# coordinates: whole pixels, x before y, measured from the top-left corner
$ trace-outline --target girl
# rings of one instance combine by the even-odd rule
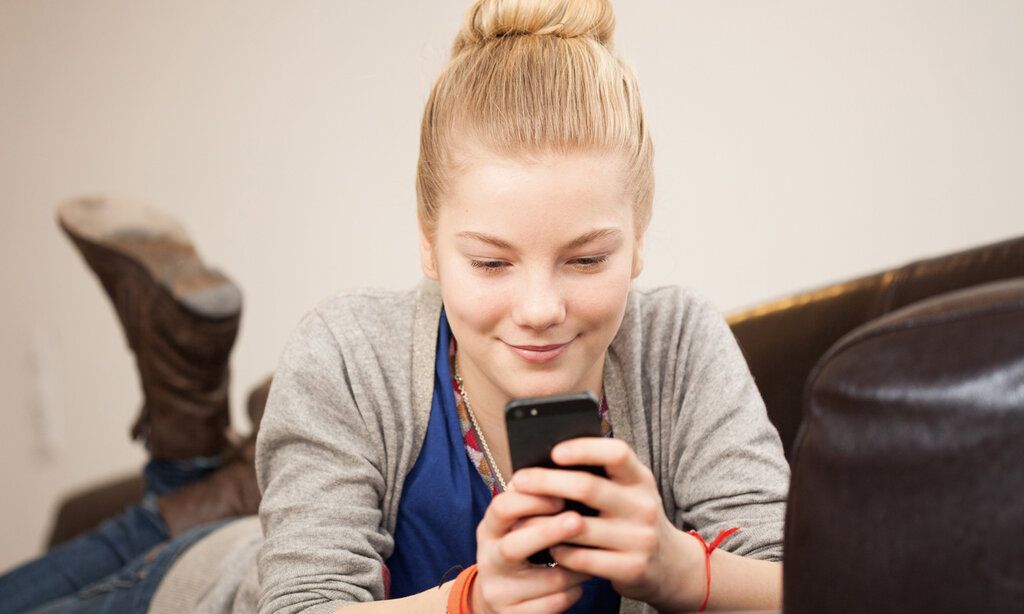
[[[610,50],[615,17],[607,0],[476,0],[455,40],[451,59],[433,88],[423,116],[417,190],[423,284],[411,292],[360,291],[337,296],[320,304],[299,325],[278,366],[257,445],[257,470],[264,497],[260,512],[265,538],[259,556],[260,612],[498,612],[618,612],[781,607],[781,544],[788,470],[780,445],[742,356],[721,316],[691,291],[673,288],[637,292],[630,286],[643,267],[643,239],[653,201],[653,150],[633,74]],[[587,390],[596,394],[607,437],[571,440],[556,447],[551,456],[557,465],[601,465],[608,478],[557,468],[512,472],[502,410],[510,399]],[[580,501],[600,511],[594,518],[563,510],[565,499]],[[533,566],[526,557],[550,547],[556,566]]]

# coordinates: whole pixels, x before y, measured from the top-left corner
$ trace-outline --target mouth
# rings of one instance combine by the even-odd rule
[[[513,345],[506,342],[506,346],[517,356],[527,362],[538,364],[546,363],[557,358],[565,352],[570,345],[576,337],[562,344],[538,345]]]

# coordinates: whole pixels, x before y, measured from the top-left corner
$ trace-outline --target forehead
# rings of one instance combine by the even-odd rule
[[[567,152],[535,152],[513,155],[505,155],[479,147],[461,152],[460,159],[449,177],[449,184],[439,212],[439,222],[442,226],[484,224],[492,228],[505,226],[509,232],[523,226],[564,226],[568,230],[599,223],[627,226],[632,223],[632,209],[626,184],[623,160],[619,154],[590,150]]]

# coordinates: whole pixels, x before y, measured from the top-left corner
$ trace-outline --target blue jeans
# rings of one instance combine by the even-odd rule
[[[149,461],[144,470],[147,494],[139,504],[128,508],[121,514],[106,521],[95,529],[54,548],[41,557],[14,569],[0,577],[0,614],[10,614],[27,611],[53,613],[145,612],[163,576],[180,554],[224,522],[220,521],[196,528],[172,539],[156,505],[156,497],[208,476],[220,466],[216,458],[198,458],[184,461]]]

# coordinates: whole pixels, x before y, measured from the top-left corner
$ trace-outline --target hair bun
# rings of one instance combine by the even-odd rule
[[[456,38],[453,50],[456,54],[469,45],[482,43],[489,40],[513,36],[534,35],[548,35],[563,38],[589,37],[610,48],[615,24],[614,15],[609,0],[475,0],[468,10],[464,26]]]

